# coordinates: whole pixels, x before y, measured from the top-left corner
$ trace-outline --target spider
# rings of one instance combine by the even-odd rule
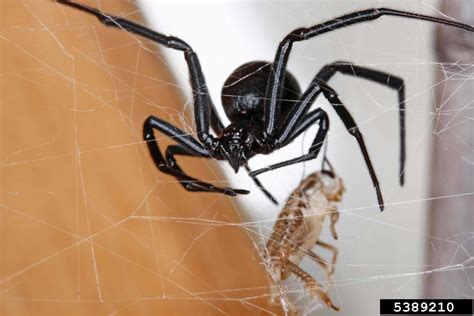
[[[338,177],[331,171],[323,170],[311,174],[305,178],[289,197],[276,222],[272,233],[266,244],[266,259],[275,282],[279,284],[292,275],[304,284],[304,288],[312,297],[321,299],[328,308],[338,311],[339,309],[332,301],[325,291],[312,276],[298,266],[305,255],[313,260],[324,269],[331,284],[333,283],[333,276],[338,250],[333,246],[319,239],[325,218],[329,216],[331,235],[337,240],[335,225],[339,217],[337,202],[341,201],[345,189],[342,179]],[[296,310],[289,301],[284,291],[277,291],[273,286],[272,297],[273,302],[280,296],[283,305],[293,313]],[[332,261],[331,265],[311,250],[315,244],[332,252]]]
[[[270,200],[276,204],[276,200],[262,185],[256,176],[268,171],[317,158],[329,128],[329,117],[323,109],[319,108],[310,111],[311,106],[317,97],[322,94],[330,103],[350,134],[357,140],[375,188],[380,209],[384,210],[384,204],[378,180],[370,159],[362,134],[352,116],[340,100],[337,94],[327,83],[336,73],[340,73],[365,79],[385,85],[398,91],[400,130],[400,185],[404,184],[405,146],[405,85],[402,79],[393,75],[347,62],[337,62],[324,66],[313,79],[306,90],[302,94],[296,79],[285,69],[294,43],[310,39],[337,29],[387,16],[392,16],[434,22],[459,28],[473,32],[473,27],[456,21],[386,8],[369,9],[347,14],[326,22],[309,27],[296,29],[291,32],[280,42],[273,62],[257,61],[249,62],[237,68],[226,81],[222,90],[222,105],[231,123],[225,127],[220,120],[210,96],[197,54],[193,50],[186,42],[176,37],[162,34],[123,18],[104,13],[94,8],[67,0],[57,0],[57,2],[96,16],[103,25],[119,28],[151,40],[166,47],[183,52],[189,69],[190,83],[193,91],[195,127],[197,132],[197,139],[179,128],[155,116],[150,116],[144,121],[143,136],[153,160],[159,170],[176,178],[187,191],[215,192],[233,196],[240,194],[249,194],[248,190],[220,187],[196,179],[185,173],[177,163],[175,156],[188,156],[226,160],[236,173],[243,165],[255,183]],[[307,154],[253,171],[248,167],[248,160],[258,154],[268,154],[287,145],[315,123],[319,123],[319,128]],[[166,147],[165,156],[161,152],[154,134],[155,129],[174,139],[179,144]],[[215,134],[210,132],[210,126]]]

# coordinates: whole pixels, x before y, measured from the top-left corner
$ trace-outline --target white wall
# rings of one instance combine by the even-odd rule
[[[378,315],[378,298],[414,298],[420,295],[421,283],[426,276],[419,272],[425,271],[423,243],[426,237],[425,226],[427,189],[433,101],[432,69],[436,66],[431,50],[433,26],[428,23],[385,16],[379,20],[330,33],[309,41],[295,44],[288,68],[298,79],[303,89],[322,66],[336,60],[344,60],[386,71],[405,78],[407,86],[407,119],[408,155],[405,188],[398,185],[398,161],[399,139],[397,104],[397,94],[391,89],[369,82],[339,75],[331,83],[353,114],[363,133],[383,190],[386,206],[385,212],[379,213],[375,194],[364,162],[355,141],[346,131],[332,109],[321,99],[314,106],[323,106],[328,112],[331,119],[328,156],[346,183],[347,193],[341,206],[342,212],[337,228],[340,238],[336,243],[327,233],[322,237],[339,248],[340,252],[336,273],[336,287],[331,290],[331,297],[344,308],[342,315]],[[250,60],[272,60],[279,41],[294,28],[311,25],[357,9],[382,6],[436,15],[437,1],[332,1],[277,3],[262,2],[200,3],[141,1],[145,15],[151,25],[162,32],[180,37],[189,43],[199,55],[215,103],[220,108],[220,90],[227,76],[238,66]],[[228,166],[224,166],[235,183],[235,187],[250,188],[253,194],[240,198],[248,212],[248,221],[264,221],[256,229],[267,235],[280,209],[268,203],[242,170],[236,177]],[[281,203],[307,173],[320,168],[320,160],[281,169],[259,176],[265,186],[275,193]],[[280,152],[250,160],[254,169],[303,153],[314,136],[315,128],[304,135],[305,147],[300,139]],[[182,53],[165,49],[165,53],[183,91],[189,96],[188,75]],[[321,281],[325,280],[324,274],[310,262],[304,262],[304,267]],[[190,101],[182,109],[193,107]]]

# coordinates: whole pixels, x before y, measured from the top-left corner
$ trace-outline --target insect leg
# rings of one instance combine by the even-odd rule
[[[316,280],[305,271],[290,261],[288,259],[286,262],[286,266],[295,277],[304,283],[305,288],[312,296],[316,298],[320,298],[326,305],[336,311],[340,310],[332,301],[322,286],[318,284]]]
[[[315,243],[321,247],[326,249],[332,252],[333,257],[332,258],[332,273],[334,272],[335,266],[337,259],[338,253],[338,249],[332,245],[328,244],[319,240]]]
[[[328,262],[321,257],[310,250],[307,251],[309,258],[310,258],[320,265],[325,271],[327,275],[328,279],[330,283],[334,283],[333,275],[334,273],[335,265],[335,261],[333,257],[333,260],[332,267],[329,266]]]
[[[330,218],[330,231],[334,239],[338,239],[338,237],[337,233],[335,229],[335,225],[339,218],[339,213],[338,209],[334,209],[331,211]]]

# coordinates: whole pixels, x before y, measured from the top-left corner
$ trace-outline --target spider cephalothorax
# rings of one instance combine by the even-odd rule
[[[330,103],[350,134],[355,137],[359,145],[375,188],[381,210],[384,206],[379,184],[361,133],[350,113],[327,82],[337,73],[359,77],[376,82],[397,90],[399,95],[401,148],[400,153],[400,183],[404,182],[405,144],[405,87],[402,79],[390,74],[345,62],[336,62],[325,66],[318,72],[302,95],[295,79],[287,72],[286,67],[293,44],[344,27],[377,19],[383,16],[392,16],[433,22],[447,25],[473,32],[473,27],[455,21],[386,8],[367,9],[344,15],[332,20],[306,28],[299,28],[289,33],[280,43],[273,62],[254,61],[237,68],[226,81],[222,93],[222,104],[231,123],[227,128],[222,124],[213,105],[197,55],[187,43],[176,37],[162,34],[123,18],[110,15],[93,8],[67,0],[56,0],[61,3],[96,16],[103,24],[142,36],[166,47],[183,52],[189,69],[191,86],[193,90],[197,139],[175,126],[157,117],[151,116],[144,121],[143,136],[152,157],[159,170],[175,177],[187,191],[216,192],[234,196],[238,194],[246,194],[250,191],[217,186],[196,179],[186,174],[178,165],[175,156],[182,155],[227,160],[237,173],[240,166],[244,166],[256,184],[272,201],[277,202],[255,177],[264,172],[293,164],[315,159],[319,153],[329,128],[329,118],[325,111],[320,108],[310,110],[313,103],[318,96],[323,95]],[[251,172],[247,164],[248,159],[257,154],[268,154],[287,145],[315,123],[319,123],[319,129],[307,154]],[[169,146],[163,157],[154,134],[155,129],[174,139],[179,144]],[[214,133],[209,132],[211,126]]]
[[[268,153],[273,151],[275,143],[271,142],[264,144],[265,135],[263,135],[265,90],[269,75],[272,70],[271,63],[259,61],[244,64],[233,71],[224,84],[222,91],[222,104],[226,114],[231,122],[231,124],[223,129],[220,135],[219,142],[219,146],[222,156],[229,162],[233,169],[237,172],[240,166],[245,165],[250,158],[256,154]],[[300,89],[296,80],[290,73],[286,72],[284,79],[284,87],[282,97],[282,102],[279,125],[282,125],[290,112],[291,107],[300,96]]]
[[[258,120],[249,119],[251,120],[239,121],[230,125],[223,130],[217,146],[219,152],[229,163],[236,173],[240,166],[244,165],[255,153],[253,147],[256,138],[252,131],[257,130]]]

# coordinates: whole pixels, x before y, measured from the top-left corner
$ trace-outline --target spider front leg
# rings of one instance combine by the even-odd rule
[[[404,80],[397,76],[387,73],[369,68],[359,66],[348,62],[338,61],[324,66],[315,77],[327,83],[338,71],[343,74],[360,78],[375,82],[396,90],[398,94],[399,108],[400,141],[400,172],[399,170],[400,184],[404,184],[405,173],[406,149],[406,143],[405,136],[406,132],[405,115],[405,87]]]
[[[167,174],[174,176],[186,190],[190,191],[211,192],[215,192],[233,196],[240,194],[248,194],[250,191],[223,187],[218,187],[213,185],[196,179],[184,173],[175,160],[174,155],[184,155],[198,157],[211,157],[210,153],[196,140],[178,128],[156,117],[151,116],[144,122],[143,135],[151,155],[155,164],[159,170]],[[179,144],[179,146],[174,145],[167,148],[166,155],[167,159],[164,158],[159,148],[158,143],[154,135],[153,128],[176,140]]]
[[[163,46],[183,52],[187,63],[190,76],[190,82],[193,90],[194,104],[194,115],[198,137],[205,147],[210,145],[214,138],[209,133],[209,119],[215,130],[219,132],[222,130],[223,126],[219,120],[215,109],[210,97],[204,75],[202,71],[198,57],[189,44],[177,37],[164,35],[136,23],[123,18],[104,13],[97,9],[68,0],[57,0],[58,3],[63,4],[95,16],[104,25],[121,29],[131,33],[139,35]]]
[[[372,21],[384,16],[394,16],[407,19],[422,20],[458,28],[474,32],[474,27],[466,24],[451,20],[403,11],[386,8],[373,8],[354,12],[336,18],[310,27],[296,29],[287,35],[279,44],[273,65],[273,70],[268,82],[265,100],[264,122],[266,134],[271,138],[277,133],[281,101],[281,97],[283,90],[283,80],[290,53],[295,42],[304,41],[329,32],[356,24]]]
[[[205,191],[204,192],[211,190],[212,192],[216,192],[216,189],[221,189],[215,187],[211,185],[195,179],[184,174],[181,168],[178,164],[174,156],[179,155],[195,157],[210,157],[208,156],[202,156],[202,154],[198,152],[194,152],[179,145],[169,145],[166,150],[166,167],[170,167],[174,171],[173,173],[185,190],[195,192]],[[179,171],[177,175],[175,171]],[[178,174],[181,173],[181,175]]]
[[[209,132],[210,124],[216,133],[220,133],[223,128],[210,97],[204,76],[197,55],[187,43],[177,37],[165,35],[123,18],[104,13],[97,9],[68,0],[56,0],[59,3],[93,15],[98,18],[100,22],[107,26],[118,28],[151,40],[166,47],[184,52],[183,53],[189,69],[191,86],[193,90],[194,104],[194,114],[198,138],[204,145],[199,144],[195,139],[186,136],[184,132],[172,125],[155,117],[150,117],[145,121],[143,129],[144,138],[147,143],[150,153],[157,167],[163,172],[175,176],[188,191],[202,191],[223,193],[228,195],[245,194],[250,193],[245,190],[236,190],[228,188],[220,188],[193,178],[183,173],[172,157],[174,151],[171,150],[168,164],[162,155],[153,134],[153,127],[170,136],[175,138],[184,147],[178,151],[182,154],[186,151],[190,155],[202,157],[210,157],[209,149],[215,143],[215,139]]]

